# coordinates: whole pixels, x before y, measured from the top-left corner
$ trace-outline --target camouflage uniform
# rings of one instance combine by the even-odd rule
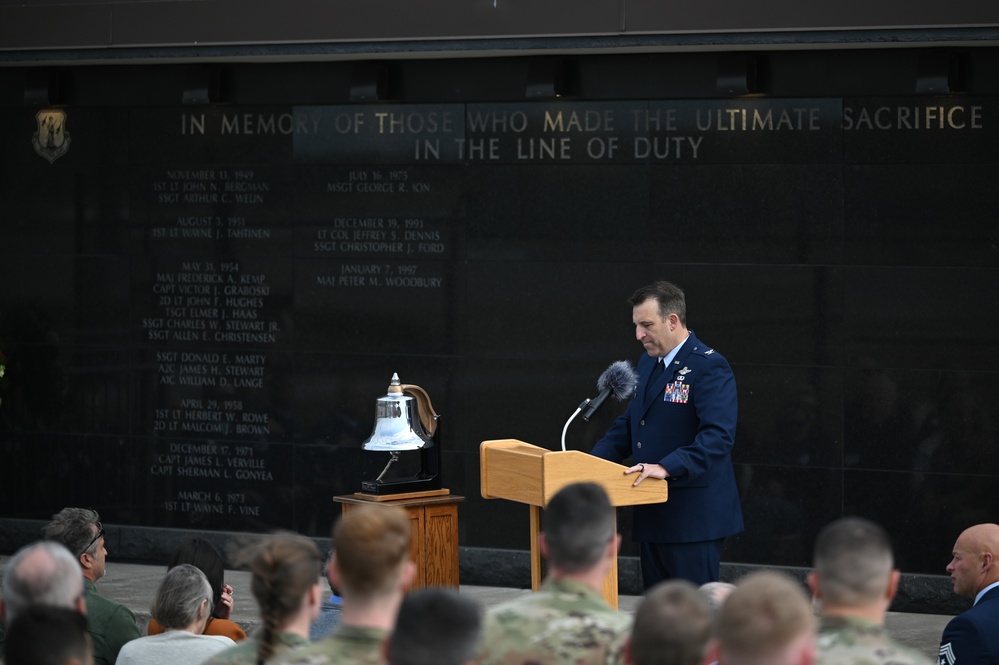
[[[538,592],[496,606],[486,613],[477,665],[524,665],[540,663],[547,665],[604,665],[614,662],[621,642],[631,628],[631,617],[608,606],[601,596],[590,587],[579,582],[564,579],[546,581]]]
[[[259,644],[257,639],[252,638],[244,641],[217,654],[205,661],[201,665],[257,665]],[[310,644],[309,639],[293,633],[282,632],[277,634],[274,643],[274,653],[268,662],[275,660],[287,652],[306,647]]]
[[[851,617],[819,617],[816,665],[932,665],[932,661],[918,652],[898,644],[891,639],[884,627],[868,620]]]
[[[329,636],[304,648],[285,653],[271,661],[275,665],[386,665],[383,656],[382,645],[390,633],[381,629],[350,626],[341,623],[336,626]]]

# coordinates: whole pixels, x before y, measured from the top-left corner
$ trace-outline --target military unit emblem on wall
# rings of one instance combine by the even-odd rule
[[[52,163],[67,152],[70,146],[71,138],[66,126],[67,115],[65,111],[59,110],[43,110],[36,113],[37,130],[34,134],[32,140],[36,153]]]

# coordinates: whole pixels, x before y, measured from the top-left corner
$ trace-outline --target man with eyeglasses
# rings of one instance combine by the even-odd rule
[[[46,539],[59,542],[76,556],[83,573],[84,591],[89,630],[93,644],[95,665],[114,665],[121,647],[127,642],[140,636],[133,613],[127,607],[98,595],[95,584],[105,574],[107,552],[104,539],[105,531],[95,510],[77,508],[63,508],[43,530]]]

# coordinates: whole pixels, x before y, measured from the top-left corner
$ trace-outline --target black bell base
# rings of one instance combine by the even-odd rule
[[[427,490],[438,490],[443,488],[442,477],[438,474],[431,477],[423,477],[417,476],[387,480],[361,481],[362,492],[380,495],[387,495],[422,491]]]

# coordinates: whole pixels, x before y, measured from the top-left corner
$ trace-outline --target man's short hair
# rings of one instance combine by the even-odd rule
[[[635,308],[651,298],[656,300],[659,306],[660,319],[665,320],[671,312],[676,313],[681,324],[686,326],[686,308],[684,291],[671,282],[660,280],[636,290],[630,297],[628,302]]]
[[[83,592],[83,579],[79,563],[63,545],[54,541],[40,541],[21,548],[8,561],[3,578],[3,596],[7,621],[12,622],[20,612],[29,606],[36,604],[74,609]]]
[[[334,556],[344,590],[367,596],[382,593],[392,588],[396,581],[395,577],[409,557],[411,525],[405,511],[397,506],[361,505],[353,508],[340,519],[333,530]]]
[[[414,591],[408,594],[402,602],[388,646],[388,665],[460,665],[474,659],[480,638],[482,615],[479,605],[474,601],[461,595],[456,590],[445,588],[428,588]]]
[[[43,529],[44,538],[62,543],[75,557],[79,557],[84,553],[95,554],[100,539],[94,540],[95,533],[93,528],[100,520],[98,513],[94,510],[70,507],[66,507],[52,517],[52,521]]]
[[[748,575],[740,581],[722,605],[717,616],[716,629],[722,661],[739,665],[746,663],[770,663],[778,665],[784,661],[788,649],[804,636],[809,636],[809,641],[814,630],[815,620],[810,602],[801,585],[786,575],[770,571],[762,571]]]
[[[202,571],[190,564],[180,564],[168,570],[158,588],[150,610],[152,616],[166,629],[180,629],[191,625],[198,617],[202,603],[206,601],[206,616],[211,613],[213,592],[210,584]]]
[[[615,512],[606,493],[599,485],[592,483],[574,483],[564,487],[555,494],[545,510],[543,531],[548,550],[548,557],[550,564],[568,573],[576,573],[590,568],[603,558],[607,545],[615,537]]]
[[[832,522],[820,531],[815,543],[813,563],[820,585],[822,597],[834,604],[848,606],[864,605],[884,598],[894,565],[891,544],[887,532],[873,521],[856,517],[847,517]]]
[[[713,614],[706,599],[691,582],[680,580],[669,580],[658,584],[649,590],[636,611],[630,641],[631,660],[636,665],[698,665],[702,660],[713,629]]]
[[[83,665],[88,665],[93,662],[92,649],[86,617],[74,610],[46,605],[34,605],[26,608],[10,623],[6,637],[5,665],[64,665],[74,659]]]

